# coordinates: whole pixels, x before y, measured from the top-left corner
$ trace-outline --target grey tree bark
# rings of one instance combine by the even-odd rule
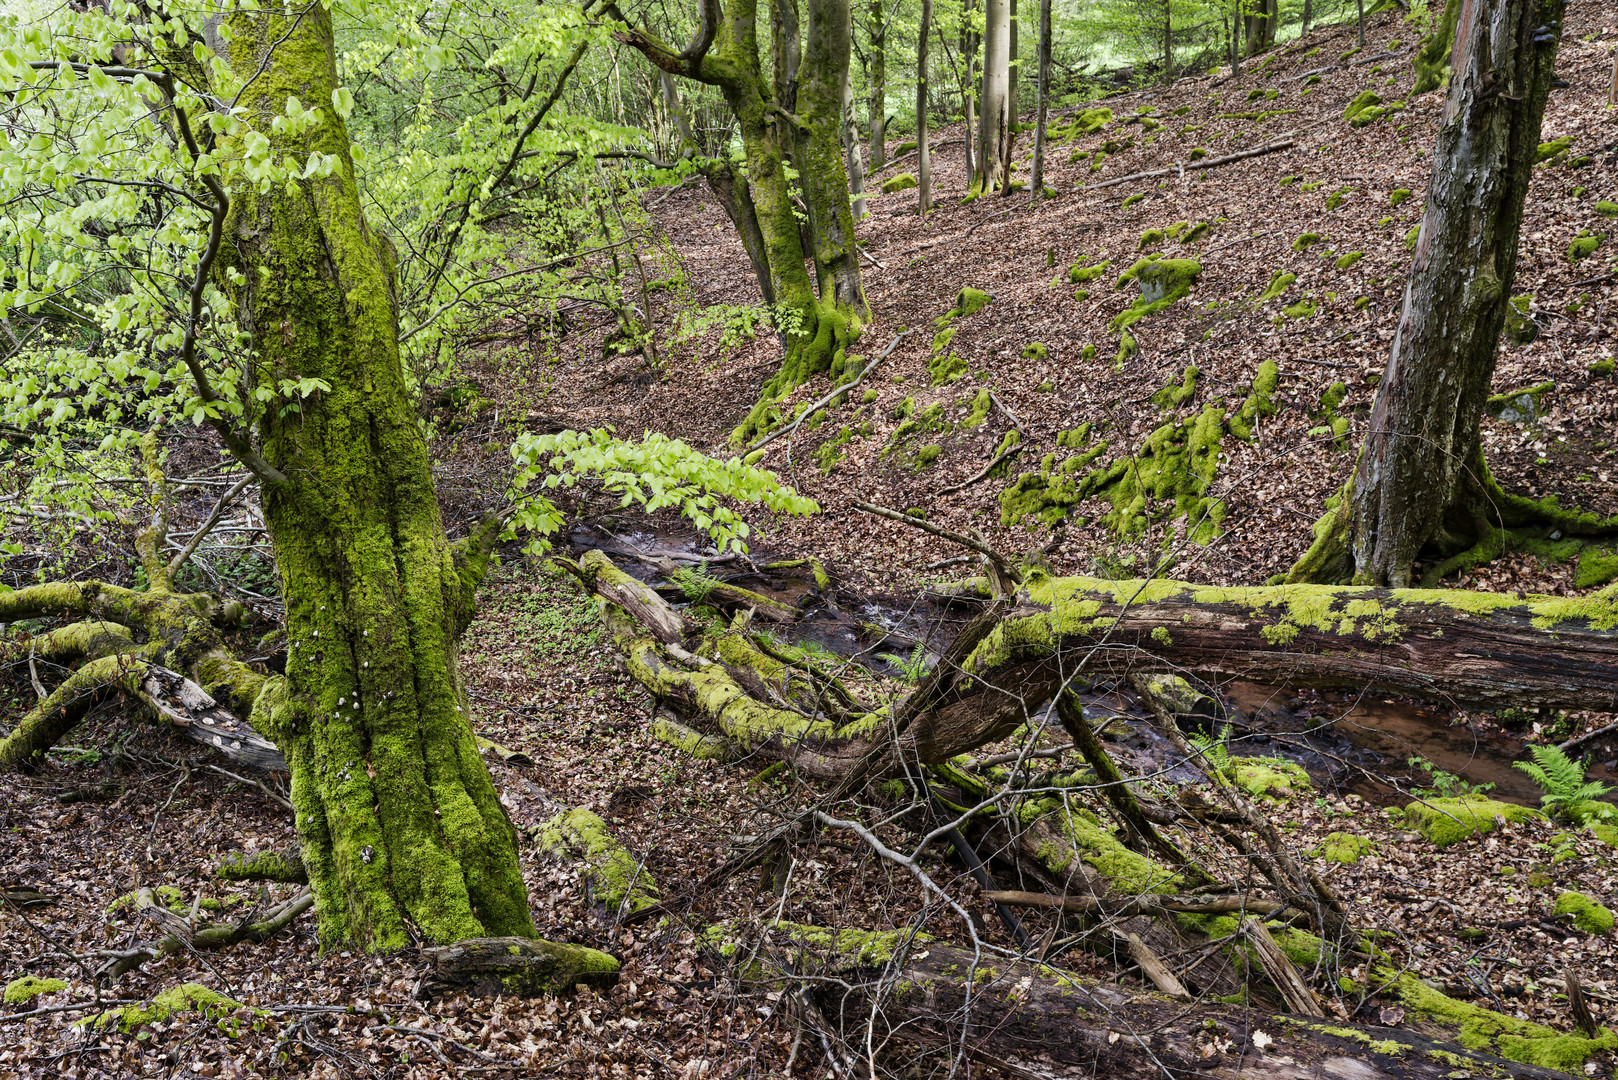
[[[1489,515],[1478,433],[1515,271],[1524,204],[1532,173],[1559,40],[1560,0],[1462,0],[1456,25],[1452,77],[1434,156],[1433,172],[1401,315],[1346,505],[1346,543],[1353,581],[1400,587],[1409,584],[1418,554],[1448,523],[1461,529]]]
[[[995,187],[1005,188],[1009,183],[1009,156],[1012,120],[1009,93],[1009,72],[1011,24],[1011,0],[986,0],[983,42],[983,70],[979,103],[980,120],[977,132],[976,163],[972,189],[986,194]]]
[[[1052,56],[1052,0],[1040,0],[1040,31],[1038,51],[1036,133],[1031,178],[1032,199],[1038,200],[1044,193],[1044,162],[1047,134],[1049,70]]]
[[[932,203],[928,117],[929,82],[928,78],[929,40],[932,18],[932,0],[923,0],[917,50],[916,131],[918,159],[918,214],[925,215],[930,211]]]

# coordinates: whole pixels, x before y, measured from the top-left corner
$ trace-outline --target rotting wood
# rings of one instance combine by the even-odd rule
[[[1289,1011],[1299,1015],[1324,1016],[1324,1012],[1315,996],[1290,960],[1275,942],[1270,933],[1258,916],[1250,916],[1242,924],[1243,935],[1257,955],[1260,965],[1281,995]]]

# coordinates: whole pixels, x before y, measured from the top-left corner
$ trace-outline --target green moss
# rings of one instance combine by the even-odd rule
[[[919,470],[927,468],[935,462],[943,451],[940,444],[930,444],[921,447],[917,450],[915,458],[915,467]]]
[[[1184,246],[1194,243],[1206,237],[1213,227],[1207,222],[1196,222],[1183,232],[1179,239],[1179,243]]]
[[[1047,359],[1049,355],[1049,348],[1041,342],[1033,342],[1024,347],[1020,355],[1023,360],[1037,362]]]
[[[1589,826],[1591,833],[1600,841],[1610,846],[1618,847],[1618,825],[1595,823]]]
[[[1183,878],[1149,858],[1127,848],[1106,829],[1094,813],[1061,796],[1023,803],[1018,812],[1021,820],[1028,824],[1042,818],[1057,829],[1072,846],[1064,847],[1048,844],[1037,853],[1039,859],[1052,872],[1061,873],[1069,867],[1075,855],[1108,881],[1119,894],[1127,896],[1145,893],[1173,893],[1183,885]]]
[[[1356,251],[1350,252],[1338,258],[1335,263],[1335,268],[1339,270],[1347,269],[1359,261],[1364,257],[1364,253]]]
[[[1193,161],[1199,160],[1208,156],[1208,152],[1205,148],[1197,147],[1191,150],[1189,154],[1189,159]]]
[[[39,996],[68,989],[69,983],[55,978],[41,978],[30,975],[26,975],[12,981],[6,985],[0,999],[6,1004],[17,1005],[24,1004]]]
[[[1480,795],[1466,795],[1452,798],[1439,798],[1408,804],[1403,813],[1408,825],[1438,847],[1448,846],[1470,837],[1490,833],[1496,828],[1498,818],[1508,822],[1518,822],[1545,816],[1540,811],[1519,805],[1492,800]]]
[[[574,808],[563,811],[536,829],[536,838],[541,849],[554,857],[566,859],[577,852],[587,868],[586,875],[594,899],[604,906],[609,916],[615,918],[635,913],[661,901],[660,893],[649,872],[622,843],[617,840],[604,820],[588,809]]]
[[[1313,245],[1321,240],[1320,234],[1313,232],[1304,232],[1295,240],[1292,246],[1294,251],[1301,252]]]
[[[1382,103],[1381,97],[1371,90],[1365,90],[1355,97],[1351,103],[1344,109],[1343,118],[1351,123],[1365,110]]]
[[[1306,771],[1299,765],[1283,758],[1252,758],[1232,757],[1228,772],[1230,778],[1243,792],[1267,802],[1277,803],[1282,802],[1300,792],[1312,790],[1312,784]]]
[[[1194,398],[1199,370],[1193,365],[1186,368],[1179,383],[1171,383],[1151,395],[1151,402],[1160,409],[1167,410],[1181,407]]]
[[[1567,248],[1567,256],[1569,260],[1575,262],[1583,260],[1593,254],[1604,240],[1604,235],[1593,235],[1576,238]]]
[[[81,1022],[99,1028],[117,1027],[120,1031],[128,1033],[149,1024],[167,1021],[177,1013],[190,1010],[198,1012],[208,1019],[215,1019],[237,1009],[244,1008],[243,1004],[197,983],[186,983],[160,993],[146,1006],[131,1005],[106,1011]]]
[[[1201,264],[1191,259],[1143,259],[1132,266],[1120,280],[1133,279],[1140,287],[1140,295],[1134,303],[1114,317],[1109,328],[1114,332],[1121,332],[1144,318],[1167,308],[1189,294],[1190,288],[1202,271]]]
[[[1282,309],[1282,314],[1288,318],[1296,320],[1311,318],[1317,313],[1317,307],[1309,296],[1305,296],[1293,304]]]
[[[888,963],[904,948],[922,947],[935,940],[931,935],[907,930],[876,931],[851,928],[833,929],[781,921],[771,924],[771,930],[800,948],[822,957],[835,956],[846,962],[868,967],[879,967]]]
[[[1407,231],[1404,238],[1406,247],[1412,250],[1416,247],[1420,233],[1421,228],[1421,224],[1419,221]]]
[[[1618,364],[1612,356],[1588,365],[1587,370],[1590,374],[1600,376],[1612,376],[1618,368]]]
[[[1074,429],[1063,430],[1057,434],[1057,446],[1066,448],[1081,449],[1089,442],[1093,431],[1093,425],[1087,422]]]
[[[1413,193],[1410,189],[1399,188],[1390,193],[1390,205],[1396,207],[1400,205],[1411,197]]]
[[[963,430],[975,430],[985,421],[992,407],[993,402],[990,392],[987,388],[983,388],[978,391],[967,415],[960,423],[959,427]]]
[[[1140,192],[1124,198],[1120,205],[1120,209],[1127,209],[1146,198],[1146,192]]]
[[[1292,284],[1296,281],[1296,274],[1281,271],[1273,272],[1269,285],[1256,297],[1256,302],[1262,303],[1278,297]],[[1304,234],[1308,236],[1314,234]]]
[[[1141,250],[1162,244],[1166,237],[1165,230],[1155,228],[1146,230],[1141,236],[1136,250]]]
[[[1551,160],[1569,149],[1574,141],[1573,137],[1567,136],[1541,143],[1537,146],[1536,163],[1541,164]]]
[[[1587,895],[1578,892],[1568,891],[1560,894],[1554,903],[1553,914],[1558,916],[1573,915],[1575,926],[1586,933],[1599,936],[1608,934],[1614,926],[1614,915],[1610,910]]]
[[[1488,415],[1508,423],[1527,424],[1535,423],[1544,412],[1543,398],[1556,390],[1556,383],[1548,381],[1533,386],[1509,391],[1487,397],[1484,408]]]
[[[886,194],[907,190],[917,187],[919,182],[916,176],[910,173],[900,173],[883,182],[881,186],[882,192]]]
[[[1580,554],[1575,575],[1575,587],[1586,589],[1602,586],[1618,578],[1618,550],[1603,549],[1587,546]]]
[[[1362,856],[1377,847],[1373,841],[1345,832],[1330,833],[1318,847],[1309,852],[1312,856],[1325,859],[1331,862],[1346,865],[1356,864]]]
[[[1390,971],[1382,973],[1406,1008],[1427,1018],[1459,1027],[1457,1041],[1468,1049],[1488,1051],[1517,1062],[1567,1072],[1578,1072],[1586,1059],[1597,1053],[1618,1049],[1618,1037],[1604,1027],[1593,1040],[1558,1032],[1553,1029],[1452,999],[1423,983],[1413,974]]]
[[[1325,204],[1325,208],[1329,213],[1338,209],[1347,196],[1353,191],[1353,187],[1343,187],[1331,194],[1327,199]]]
[[[1067,274],[1069,283],[1077,284],[1098,277],[1106,271],[1107,267],[1111,265],[1112,260],[1105,260],[1096,264],[1086,266],[1081,263],[1075,263],[1071,265]]]

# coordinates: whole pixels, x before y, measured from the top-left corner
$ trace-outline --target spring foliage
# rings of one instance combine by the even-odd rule
[[[608,428],[585,432],[567,431],[553,434],[520,436],[511,450],[519,468],[512,490],[517,509],[511,520],[511,534],[527,533],[532,539],[528,549],[532,554],[549,550],[549,537],[560,529],[566,517],[545,492],[589,481],[618,498],[621,508],[637,507],[648,513],[673,508],[708,535],[720,551],[746,552],[750,527],[725,503],[726,499],[762,505],[775,513],[797,515],[817,513],[818,505],[780,483],[772,473],[749,466],[736,456],[722,461],[698,452],[684,443],[648,431],[638,443],[620,439]]]

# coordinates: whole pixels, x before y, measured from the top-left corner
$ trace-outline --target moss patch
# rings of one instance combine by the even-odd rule
[[[919,182],[916,176],[910,173],[900,173],[883,182],[881,186],[882,193],[889,194],[914,188],[918,186]]]
[[[1555,901],[1553,912],[1556,916],[1573,915],[1575,926],[1586,933],[1594,935],[1607,935],[1615,925],[1613,912],[1583,893],[1568,891],[1560,894]]]
[[[1331,862],[1346,865],[1355,865],[1362,856],[1375,848],[1375,842],[1346,832],[1333,832],[1327,836],[1321,844],[1309,853],[1315,857],[1323,858]]]
[[[1282,758],[1248,758],[1238,757],[1232,759],[1228,768],[1229,778],[1243,791],[1253,797],[1272,803],[1279,803],[1301,792],[1313,790],[1307,772],[1298,764]]]
[[[190,1010],[200,1013],[207,1019],[215,1019],[245,1005],[197,983],[186,983],[160,993],[148,1006],[134,1005],[109,1010],[80,1022],[100,1028],[116,1027],[126,1034],[148,1024],[169,1020],[177,1013]]]
[[[1489,799],[1479,795],[1465,795],[1452,798],[1441,798],[1411,803],[1404,809],[1404,819],[1409,826],[1437,846],[1448,846],[1472,836],[1487,834],[1496,828],[1498,819],[1508,822],[1517,822],[1545,816],[1539,811],[1528,807]]]
[[[1566,1072],[1578,1072],[1586,1059],[1596,1053],[1618,1049],[1618,1037],[1604,1027],[1594,1040],[1558,1032],[1553,1029],[1452,999],[1423,983],[1412,973],[1383,972],[1404,1007],[1426,1018],[1458,1027],[1457,1041],[1465,1048],[1493,1052],[1513,1061]]]
[[[0,998],[4,1003],[13,1005],[24,1004],[39,996],[67,989],[69,984],[62,980],[54,978],[43,978],[27,975],[9,982]]]

